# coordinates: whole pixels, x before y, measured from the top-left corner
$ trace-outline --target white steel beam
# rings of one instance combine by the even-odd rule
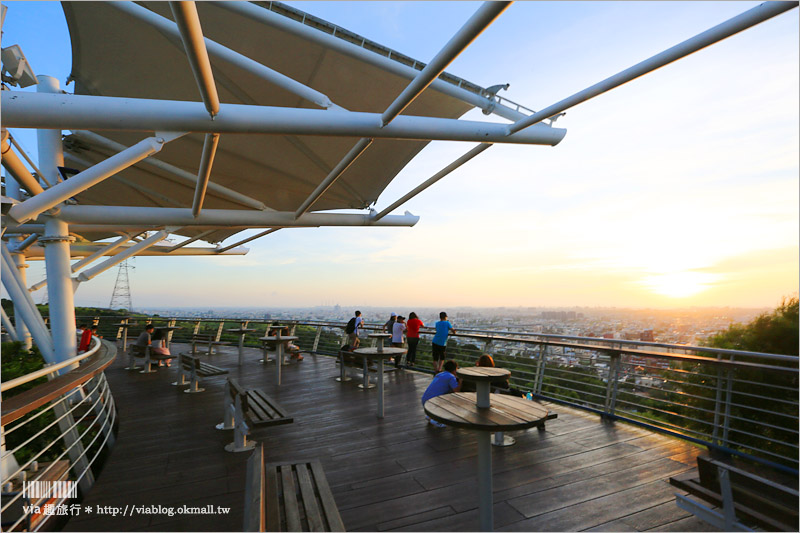
[[[380,220],[392,211],[432,185],[453,171],[492,146],[492,144],[481,144],[471,150],[449,165],[405,195],[380,212],[375,217],[376,220]]]
[[[71,269],[73,273],[93,262],[102,256],[107,255],[121,247],[127,242],[133,238],[144,232],[140,232],[132,235],[126,235],[107,245],[103,246],[96,252],[72,264]]]
[[[197,178],[197,185],[195,191],[192,208],[192,213],[195,218],[199,214],[203,204],[206,192],[207,186],[209,182],[212,168],[219,140],[219,135],[211,133],[205,136],[200,165]]]
[[[206,48],[211,57],[216,61],[224,61],[246,71],[325,109],[336,107],[327,96],[293,79],[263,65],[243,55],[206,38],[204,38]],[[151,11],[132,2],[120,2],[108,2],[108,5],[116,8],[136,18],[152,25],[167,37],[176,40],[180,38],[180,32],[177,25],[171,21]]]
[[[282,228],[272,228],[257,234],[225,247],[217,249],[217,253],[223,253],[241,245],[252,241],[277,231]]]
[[[46,178],[38,168],[37,166],[27,154],[23,148],[9,131],[9,139],[14,147],[15,147],[25,160],[31,167],[35,173],[42,177],[48,187],[52,185],[46,180]]]
[[[2,325],[6,330],[12,341],[18,341],[20,340],[12,323],[10,319],[3,308],[0,308],[0,312],[2,313]]]
[[[48,330],[29,293],[19,279],[18,273],[11,257],[4,242],[0,246],[2,250],[2,271],[1,276],[3,284],[15,305],[15,312],[19,313],[20,317],[27,327],[46,362],[51,363],[56,362],[53,341]]]
[[[161,257],[192,256],[237,255],[246,255],[249,250],[243,247],[230,250],[221,255],[218,251],[217,247],[183,247],[170,252],[172,247],[154,245],[136,254],[138,256],[157,256]],[[106,252],[106,257],[114,252],[107,252],[104,246],[89,244],[73,244],[70,249],[72,257],[85,256],[100,251]],[[40,246],[32,246],[26,258],[31,261],[41,260],[44,256],[44,248]],[[121,248],[126,249],[140,243],[127,243]],[[47,279],[39,283],[43,286],[47,284]],[[35,286],[31,286],[28,290],[32,292]]]
[[[23,240],[15,244],[13,243],[9,243],[9,248],[11,253],[21,253],[28,249],[32,245],[39,239],[39,234],[33,233],[27,237]]]
[[[166,141],[160,137],[151,137],[145,139],[128,149],[113,156],[74,176],[67,181],[58,184],[27,200],[11,208],[9,215],[20,223],[38,217],[38,215],[128,167],[156,152],[160,151]]]
[[[509,134],[513,134],[597,96],[704,48],[798,6],[798,1],[774,1],[764,3],[664,51],[596,84],[516,122],[509,127]]]
[[[49,218],[45,223],[45,231],[40,243],[44,246],[45,260],[45,269],[48,282],[48,302],[50,313],[50,325],[55,357],[58,362],[64,361],[77,355],[75,310],[74,299],[75,286],[71,277],[70,262],[70,242],[76,240],[69,233],[68,225],[62,220],[55,218]],[[64,369],[59,373],[66,373],[69,369]]]
[[[485,2],[479,9],[433,59],[412,81],[403,91],[387,108],[381,116],[381,127],[385,127],[419,96],[470,43],[509,6],[511,2]],[[309,210],[314,203],[322,196],[371,144],[374,139],[368,138],[362,138],[357,143],[302,204],[295,213],[297,218]]]
[[[239,210],[222,210],[206,209],[197,217],[193,216],[190,209],[170,208],[154,208],[119,206],[96,206],[92,205],[72,206],[66,205],[61,208],[60,216],[63,220],[78,224],[91,224],[148,225],[153,224],[181,226],[203,226],[223,228],[234,227],[254,228],[259,227],[309,227],[332,226],[413,226],[420,218],[411,214],[388,216],[377,222],[372,215],[332,213],[308,213],[295,220],[294,212],[262,212]]]
[[[150,157],[139,162],[139,164],[154,167],[164,172],[167,176],[157,175],[160,177],[195,188],[197,184],[197,177],[186,171],[155,158]],[[269,209],[261,202],[213,182],[209,182],[207,186],[207,192],[214,195],[250,208],[261,210]],[[129,147],[89,131],[76,130],[72,132],[76,138],[89,144],[96,145],[118,152],[123,151]]]
[[[308,211],[312,205],[316,202],[372,143],[374,139],[366,138],[362,138],[356,144],[334,168],[301,205],[295,213],[295,218],[299,217]]]
[[[357,112],[332,112],[310,109],[224,104],[220,108],[220,114],[212,120],[201,103],[63,94],[44,94],[13,91],[3,91],[0,95],[4,121],[8,127],[140,131],[184,131],[195,132],[340,136],[364,138],[381,138],[553,145],[558,144],[566,134],[566,130],[538,124],[509,136],[508,125],[504,124],[429,117],[399,116],[390,124],[382,128],[381,114]]]
[[[59,167],[64,167],[63,154],[62,132],[60,127],[51,129],[38,129],[36,133],[37,137],[38,160],[41,173],[39,178],[47,184],[58,184],[60,176]],[[52,94],[61,92],[60,85],[58,79],[50,76],[43,75],[37,77],[38,83],[36,87],[36,93]]]
[[[193,237],[187,239],[168,249],[167,252],[172,252],[189,244],[196,241],[201,239],[206,236],[218,230],[210,230],[204,231]]]
[[[215,116],[219,111],[219,99],[203,35],[202,29],[194,1],[170,1],[170,7],[179,30],[184,47],[204,104],[211,117]]]
[[[1,143],[2,147],[2,165],[11,175],[14,179],[32,195],[37,195],[43,192],[43,188],[41,185],[17,156],[11,147],[8,141],[9,137],[9,133],[6,129],[2,129],[2,139]]]
[[[385,126],[398,115],[442,73],[449,64],[487,27],[512,3],[510,2],[489,1],[484,3],[431,61],[419,73],[386,110],[382,116],[382,122]]]
[[[413,79],[418,75],[419,70],[388,58],[347,41],[310,27],[284,16],[272,12],[249,2],[217,1],[214,5],[239,14],[251,20],[256,20],[264,24],[317,43],[329,49],[359,60],[408,79]],[[435,79],[431,85],[435,90],[512,121],[520,120],[526,116],[518,111],[505,106],[492,99],[464,89],[446,81]]]
[[[83,271],[77,276],[77,280],[81,282],[88,281],[100,274],[143,250],[148,248],[163,240],[168,235],[168,231],[162,230],[135,245],[128,248],[96,266]]]

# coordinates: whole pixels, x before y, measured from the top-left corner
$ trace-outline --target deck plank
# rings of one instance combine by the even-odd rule
[[[446,531],[474,530],[478,528],[476,481],[477,435],[466,430],[435,428],[426,422],[420,399],[431,378],[428,374],[402,370],[385,375],[385,419],[375,418],[377,390],[360,391],[357,380],[342,384],[332,379],[340,373],[333,357],[306,355],[305,361],[282,368],[282,386],[275,386],[275,366],[258,364],[261,349],[246,348],[244,366],[238,368],[238,351],[226,349],[213,357],[213,364],[230,369],[230,376],[247,388],[261,388],[294,418],[294,424],[253,429],[251,439],[264,443],[267,462],[320,460],[347,530],[374,531],[405,530]],[[594,414],[557,405],[549,406],[559,417],[547,422],[546,429],[512,433],[518,444],[507,448],[493,448],[496,529],[570,531],[579,529],[620,530],[670,529],[703,527],[674,504],[674,491],[665,480],[690,467],[699,450],[686,443],[633,426],[604,422]],[[193,515],[75,516],[64,531],[239,531],[243,522],[245,471],[249,453],[227,453],[222,448],[233,439],[231,432],[214,429],[222,421],[226,376],[205,378],[201,394],[183,394],[182,388],[171,386],[177,370],[160,369],[152,375],[126,371],[121,357],[106,372],[118,409],[120,420],[116,446],[84,505],[101,506],[150,505],[200,507],[211,505],[230,508],[229,514]],[[174,344],[175,354],[188,347]]]

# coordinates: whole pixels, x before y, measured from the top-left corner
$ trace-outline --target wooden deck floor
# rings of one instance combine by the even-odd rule
[[[251,348],[242,369],[237,367],[236,348],[226,347],[221,355],[212,356],[210,363],[225,367],[246,386],[263,388],[295,417],[293,424],[255,430],[254,440],[265,443],[268,461],[320,458],[348,531],[412,530],[417,531],[473,531],[479,528],[475,474],[477,445],[473,434],[465,430],[439,429],[426,423],[419,399],[432,376],[410,371],[399,371],[386,375],[386,417],[376,419],[376,388],[363,393],[353,381],[342,385],[333,379],[339,370],[332,357],[307,355],[304,362],[283,368],[283,385],[275,386],[275,367],[258,364],[259,352]],[[213,426],[222,420],[224,376],[206,379],[204,394],[185,394],[169,384],[175,380],[176,370],[147,374],[125,371],[121,356],[107,372],[120,418],[118,441],[97,483],[83,503],[96,510],[71,519],[66,531],[240,531],[243,521],[245,466],[249,453],[227,453],[222,447],[232,439],[230,431],[219,431]],[[493,449],[495,529],[512,531],[646,531],[702,531],[710,528],[678,508],[668,478],[692,467],[698,449],[683,442],[628,425],[604,423],[595,415],[553,404],[559,418],[548,422],[546,429],[514,434],[516,446]],[[214,506],[215,514],[197,515],[177,514],[182,505],[194,507]],[[98,507],[128,508],[128,516],[97,515]],[[131,506],[151,508],[153,514],[132,513]],[[230,508],[228,514],[217,512],[217,506]],[[166,515],[167,506],[176,509],[173,517]],[[173,354],[183,348],[174,344]]]

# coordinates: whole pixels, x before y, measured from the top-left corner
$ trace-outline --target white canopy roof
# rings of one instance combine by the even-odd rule
[[[156,28],[104,2],[62,2],[72,40],[73,58],[72,76],[76,94],[200,102],[199,91],[180,40],[170,39]],[[205,36],[328,96],[336,105],[350,111],[382,113],[409,83],[408,79],[298,35],[276,29],[209,2],[196,3]],[[356,143],[356,138],[311,136],[227,134],[221,135],[210,181],[263,203],[268,209],[295,211]],[[425,145],[427,141],[376,139],[370,147],[314,205],[313,210],[364,208],[374,203],[388,184]],[[81,204],[163,207],[192,207],[194,186],[177,181],[169,172],[140,163],[76,196]],[[221,103],[316,109],[320,107],[242,69],[210,57]],[[404,114],[457,119],[473,106],[430,87],[405,110]],[[203,147],[203,134],[191,134],[167,144],[155,157],[196,177]],[[68,138],[65,147],[66,165],[80,170],[116,152],[84,136]],[[203,207],[215,209],[249,209],[245,206],[209,188]],[[99,135],[129,147],[149,134],[98,130]],[[145,7],[172,21],[168,2],[143,2]],[[203,237],[213,243],[236,231],[228,229]],[[281,13],[296,16],[297,11],[276,3]],[[481,88],[449,76],[478,94]],[[324,23],[313,23],[311,16],[307,25],[325,28]],[[194,235],[200,231],[193,229],[182,234]],[[348,32],[348,40],[358,40]]]

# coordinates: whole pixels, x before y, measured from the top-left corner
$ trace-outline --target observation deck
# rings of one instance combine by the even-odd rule
[[[245,364],[238,369],[238,348],[229,346],[210,358],[215,365],[228,368],[244,387],[261,387],[295,417],[293,424],[254,431],[253,439],[264,443],[268,462],[320,458],[347,530],[469,531],[477,527],[478,504],[475,483],[475,434],[466,430],[436,428],[426,423],[420,400],[431,375],[420,371],[402,370],[386,374],[386,416],[377,420],[374,411],[374,389],[365,393],[352,383],[340,384],[333,379],[340,373],[333,357],[308,354],[303,362],[284,367],[281,387],[275,386],[274,367],[259,364],[261,349],[245,348]],[[120,423],[116,445],[83,506],[128,508],[128,517],[92,514],[71,518],[65,531],[159,530],[227,531],[240,529],[243,519],[246,462],[249,454],[224,452],[232,433],[213,428],[221,421],[225,376],[205,379],[203,394],[183,394],[172,385],[176,371],[162,368],[155,375],[127,371],[123,356],[105,372],[116,401]],[[596,415],[553,404],[559,418],[547,422],[546,430],[515,433],[516,445],[504,448],[493,447],[496,530],[569,531],[597,528],[620,530],[704,530],[704,523],[677,508],[668,478],[692,468],[700,449],[685,442],[626,424],[605,422]],[[229,514],[197,515],[131,514],[131,506],[158,507],[230,507]],[[175,343],[173,354],[188,348]]]

